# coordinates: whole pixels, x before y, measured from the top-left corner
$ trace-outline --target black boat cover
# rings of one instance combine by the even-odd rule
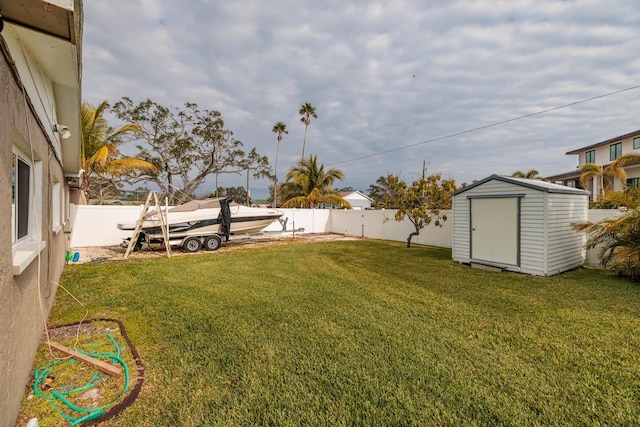
[[[233,200],[230,198],[225,198],[220,200],[220,208],[221,206],[220,212],[218,218],[220,225],[220,229],[221,233],[225,235],[225,242],[229,242],[230,230],[231,214],[229,205]]]

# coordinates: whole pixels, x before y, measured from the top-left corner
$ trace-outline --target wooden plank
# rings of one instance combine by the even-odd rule
[[[111,376],[118,377],[122,376],[122,370],[118,367],[102,361],[87,355],[80,353],[61,344],[51,341],[50,342],[50,346],[55,349],[67,354],[81,361],[94,367],[100,371]]]
[[[138,236],[141,230],[141,228],[152,201],[152,196],[153,192],[150,192],[147,197],[146,201],[143,208],[138,220],[137,220],[135,228],[130,240],[127,248],[124,255],[123,259],[127,259],[129,255],[135,247]]]
[[[154,199],[160,222],[162,232],[164,240],[164,244],[167,253],[167,257],[171,258],[171,248],[169,242],[168,226],[165,222],[164,218],[164,214],[162,212],[158,197],[156,193],[152,192]],[[168,217],[168,211],[167,214]]]

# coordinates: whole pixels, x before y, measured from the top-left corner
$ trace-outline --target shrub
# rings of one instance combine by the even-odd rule
[[[599,246],[603,249],[599,255],[602,265],[615,271],[621,276],[630,278],[635,281],[640,281],[640,207],[628,211],[619,217],[607,218],[597,222],[588,222],[574,225],[575,230],[589,232],[589,237],[586,244],[587,249],[592,249]]]

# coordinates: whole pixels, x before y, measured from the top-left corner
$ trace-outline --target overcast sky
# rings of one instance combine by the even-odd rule
[[[279,180],[301,156],[304,128],[297,111],[305,101],[315,106],[318,116],[309,126],[305,154],[316,154],[320,162],[340,168],[347,177],[337,188],[349,186],[365,192],[381,175],[398,174],[409,182],[420,175],[425,160],[428,174],[437,172],[460,183],[533,167],[546,176],[576,169],[578,157],[564,155],[567,151],[640,129],[640,89],[630,90],[554,111],[455,136],[447,136],[640,85],[640,3],[636,0],[421,0],[347,1],[240,0],[232,1],[194,0],[89,0],[84,2],[83,98],[94,104],[127,96],[138,102],[147,98],[167,106],[195,102],[203,109],[220,110],[226,125],[248,150],[254,146],[274,164],[277,138],[271,131],[275,121],[284,121],[289,131],[281,143],[278,165]],[[265,197],[268,182],[251,180],[252,197]],[[220,177],[221,186],[244,186],[245,177]]]

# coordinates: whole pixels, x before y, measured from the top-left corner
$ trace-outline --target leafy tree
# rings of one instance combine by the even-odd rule
[[[120,200],[122,193],[122,188],[112,180],[107,179],[99,175],[96,175],[91,178],[91,183],[89,187],[89,199],[92,204],[101,205],[113,203],[116,200]]]
[[[236,203],[241,204],[247,204],[248,197],[247,190],[241,186],[236,187],[218,187],[215,193],[210,192],[205,194],[205,197],[209,197],[211,198],[216,197],[229,197],[233,199]],[[248,203],[252,203],[249,199]]]
[[[390,188],[394,202],[399,204],[395,215],[396,221],[403,221],[406,216],[413,225],[415,230],[408,235],[406,248],[410,248],[412,237],[419,235],[421,230],[432,222],[437,226],[441,227],[448,217],[443,211],[451,208],[452,194],[456,189],[454,179],[442,180],[440,174],[435,174],[426,178],[421,177],[409,186],[402,180],[391,180]]]
[[[616,271],[618,275],[630,278],[635,281],[640,281],[640,208],[635,208],[618,217],[604,219],[597,222],[587,222],[574,225],[574,229],[589,233],[586,245],[587,249],[592,249],[600,246],[602,250],[599,256],[602,265]]]
[[[241,170],[247,171],[247,181],[246,192],[250,194],[249,187],[249,173],[255,178],[265,177],[271,180],[275,178],[271,175],[267,157],[259,155],[254,146],[240,163]]]
[[[400,187],[406,187],[406,183],[402,182],[398,176],[390,174],[386,176],[381,176],[376,180],[376,184],[369,185],[368,194],[373,200],[372,206],[379,209],[383,208],[386,209],[397,209],[399,206],[399,200],[398,196]]]
[[[156,166],[142,159],[136,158],[126,158],[120,157],[119,146],[122,142],[122,137],[140,130],[136,124],[127,124],[115,130],[109,126],[103,112],[108,108],[108,102],[105,100],[96,107],[86,101],[82,103],[81,111],[82,145],[82,158],[84,174],[83,191],[87,200],[96,197],[100,200],[117,197],[122,189],[117,182],[120,177],[135,172],[146,172],[152,174],[157,172]]]
[[[145,201],[147,197],[151,190],[142,186],[140,186],[132,190],[124,190],[120,199],[124,200],[131,203],[129,204],[139,204]]]
[[[303,117],[301,117],[300,121],[305,124],[305,129],[303,143],[301,160],[305,160],[305,154],[304,156],[306,142],[307,130],[309,125],[311,121],[311,117],[317,120],[316,108],[309,103],[306,103],[300,106],[299,114]]]
[[[273,127],[272,132],[277,134],[277,148],[274,169],[274,188],[273,207],[275,208],[277,205],[277,188],[278,184],[277,171],[278,156],[280,143],[283,138],[283,134],[288,134],[288,130],[286,128],[286,124],[278,120]]]
[[[344,179],[344,174],[341,170],[334,168],[330,168],[325,171],[324,164],[318,165],[316,156],[311,155],[308,159],[301,159],[297,164],[289,170],[286,176],[286,180],[281,189],[285,201],[282,206],[285,207],[308,207],[313,209],[322,203],[337,205],[345,207],[351,207],[348,201],[344,200],[336,190],[332,188],[335,181]]]
[[[512,173],[512,177],[522,178],[529,179],[539,179],[543,178],[539,175],[539,171],[535,169],[532,168],[525,171],[519,170],[517,170]]]
[[[168,197],[171,204],[181,204],[212,174],[240,173],[250,170],[254,171],[254,176],[269,175],[268,161],[266,157],[258,154],[253,148],[248,155],[243,151],[241,142],[233,138],[233,133],[226,129],[220,112],[213,110],[200,110],[197,104],[186,102],[183,109],[162,106],[148,99],[135,105],[131,99],[125,97],[113,106],[112,110],[119,119],[136,124],[140,127],[134,134],[137,142],[138,156],[155,165],[159,172],[155,174],[138,174],[129,178],[129,182],[151,181],[160,188],[163,197]]]

